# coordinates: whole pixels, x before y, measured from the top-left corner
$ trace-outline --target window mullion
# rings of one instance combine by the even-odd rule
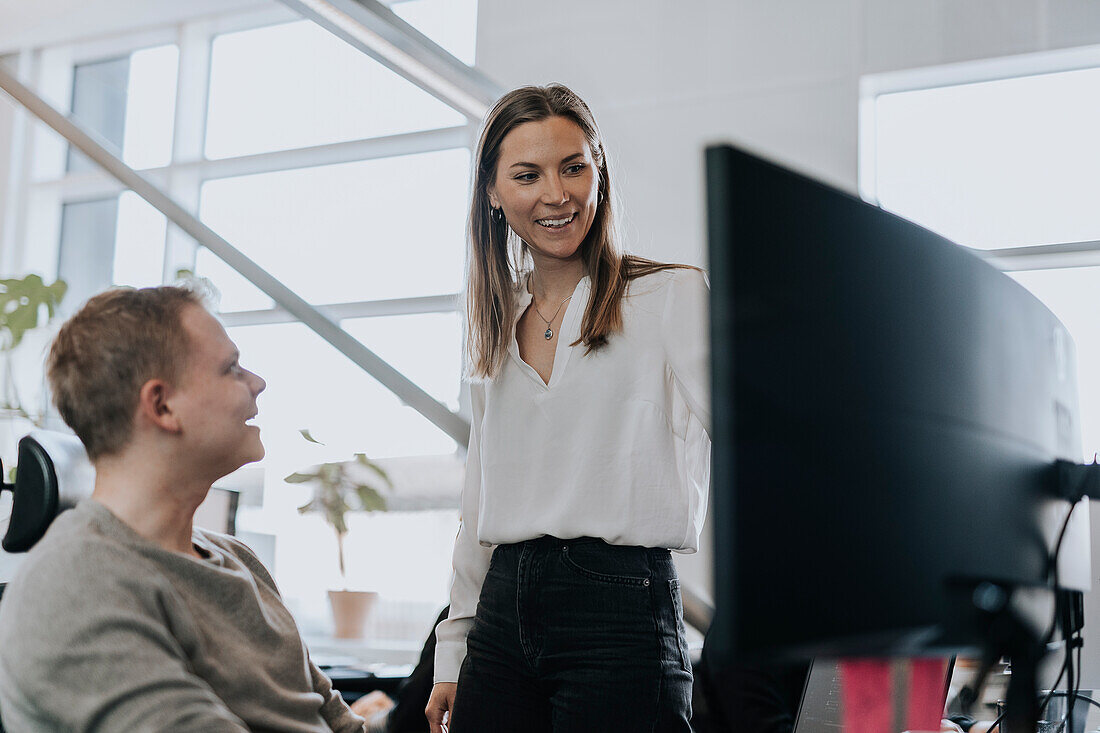
[[[199,169],[189,166],[178,166],[182,162],[202,159],[209,86],[210,48],[212,31],[208,21],[197,21],[182,25],[178,39],[180,57],[177,87],[176,114],[173,133],[172,164],[168,174],[167,194],[197,218],[202,181]],[[172,282],[180,269],[194,270],[198,244],[178,227],[168,226],[166,236],[163,276],[165,282]]]
[[[368,317],[381,317],[453,312],[459,309],[459,294],[446,294],[444,295],[403,298],[384,300],[324,304],[315,306],[335,321]],[[227,327],[263,325],[300,322],[297,318],[282,308],[270,309],[229,312],[224,312],[219,315]]]
[[[1046,244],[981,251],[976,249],[974,253],[979,255],[1001,270],[1007,272],[1033,270],[1062,269],[1100,266],[1100,240],[1089,241]]]
[[[18,245],[23,241],[26,228],[26,199],[32,161],[32,138],[33,132],[31,116],[18,104],[13,112],[9,152],[11,164],[5,190],[3,210],[0,214],[2,225],[0,232],[0,271],[9,273],[20,272],[23,268],[23,247]],[[17,76],[25,78],[29,75],[32,64],[32,53],[28,50],[23,50],[15,57],[13,66]]]

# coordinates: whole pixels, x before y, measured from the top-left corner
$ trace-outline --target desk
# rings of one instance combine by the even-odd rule
[[[415,642],[384,641],[364,639],[337,639],[332,637],[311,635],[304,638],[312,660],[333,682],[333,687],[340,691],[348,703],[373,690],[380,690],[393,697],[397,688],[411,673],[420,654],[421,645]]]
[[[311,657],[318,666],[326,664],[332,667],[359,667],[365,669],[370,669],[379,664],[390,665],[406,665],[413,666],[417,663],[424,643],[423,639],[417,640],[340,639],[325,635],[315,634],[303,635],[303,640],[310,651]]]
[[[381,690],[391,697],[396,697],[397,688],[411,674],[413,667],[409,665],[394,665],[378,664],[365,667],[359,666],[325,665],[318,663],[323,672],[332,680],[333,685],[349,703],[374,690]]]

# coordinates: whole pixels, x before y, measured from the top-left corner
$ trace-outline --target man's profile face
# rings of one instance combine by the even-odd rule
[[[249,423],[258,412],[256,398],[267,387],[263,379],[240,366],[238,350],[216,318],[201,306],[188,304],[180,314],[180,323],[187,336],[187,358],[171,396],[170,403],[179,420],[187,450],[204,470],[210,470],[214,480],[235,470],[244,464],[262,459],[265,453],[258,427]]]

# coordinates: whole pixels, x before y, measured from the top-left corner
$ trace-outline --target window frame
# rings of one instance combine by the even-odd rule
[[[480,121],[467,117],[464,125],[212,160],[205,157],[204,145],[213,39],[219,35],[303,20],[297,13],[278,5],[261,10],[231,11],[223,15],[186,21],[175,25],[97,39],[21,50],[14,54],[16,74],[61,112],[71,113],[74,70],[78,64],[125,56],[146,48],[174,43],[179,52],[171,160],[164,166],[139,170],[182,207],[197,215],[203,184],[209,180],[464,148],[472,155]],[[101,169],[68,173],[64,164],[69,143],[18,106],[12,126],[11,153],[12,166],[0,250],[0,266],[9,272],[35,271],[50,279],[57,277],[61,240],[61,213],[67,204],[120,196],[127,188]],[[347,319],[459,312],[461,306],[457,292],[379,300],[313,304],[340,324]],[[178,269],[194,270],[200,245],[177,227],[166,226],[162,282],[172,282]],[[280,307],[223,313],[219,314],[227,329],[298,321]],[[469,420],[469,392],[457,372],[454,377],[460,387],[458,413]],[[465,455],[460,445],[454,456],[418,457],[412,461],[445,460],[447,468],[461,461]],[[460,476],[454,484],[453,508],[457,511]]]
[[[126,33],[111,37],[20,51],[16,60],[20,75],[60,110],[69,114],[76,65],[124,56],[146,48],[174,43],[179,51],[171,160],[166,166],[140,169],[140,173],[192,213],[198,212],[203,183],[210,180],[455,149],[474,150],[480,121],[469,118],[463,125],[217,159],[206,159],[204,152],[212,45],[216,36],[304,20],[288,7],[276,6],[187,21],[171,26]],[[62,208],[67,204],[121,195],[127,188],[101,169],[69,173],[64,166],[69,143],[19,109],[12,136],[13,184],[6,213],[1,266],[8,271],[36,271],[50,278],[58,276]],[[405,298],[313,304],[340,320],[366,317],[456,312],[459,308],[458,292]],[[200,245],[175,226],[167,226],[162,281],[171,283],[179,269],[194,271]],[[293,317],[277,306],[269,309],[219,313],[226,325],[235,327],[294,321]],[[461,389],[459,413],[469,419],[468,389]]]
[[[877,137],[876,102],[880,95],[925,90],[1057,73],[1100,68],[1100,45],[1039,52],[867,75],[860,77],[858,119],[858,193],[863,200],[878,206],[876,145]],[[1040,270],[1100,266],[1100,239],[1076,242],[1053,242],[1028,246],[972,251],[1002,271]]]
[[[18,76],[62,113],[70,113],[75,67],[80,64],[125,56],[150,47],[175,44],[179,52],[171,158],[167,165],[138,171],[186,209],[198,215],[202,186],[209,180],[459,149],[474,153],[480,121],[467,117],[463,125],[218,159],[206,159],[204,145],[213,40],[220,35],[305,20],[289,8],[277,5],[264,9],[240,11],[186,21],[171,26],[117,34],[111,37],[26,49],[8,55]],[[49,280],[59,276],[62,213],[68,204],[120,196],[128,188],[101,169],[67,172],[65,164],[69,143],[23,109],[17,107],[12,127],[11,154],[12,166],[0,250],[0,265],[6,272],[37,272]],[[344,319],[461,312],[459,293],[446,293],[346,302],[312,303],[342,325]],[[180,269],[194,272],[200,244],[170,222],[166,229],[161,282],[173,282]],[[227,327],[247,327],[298,320],[276,305],[262,310],[227,311],[218,314]],[[469,390],[458,373],[458,415],[470,420]],[[461,460],[465,451],[460,443],[455,454]]]

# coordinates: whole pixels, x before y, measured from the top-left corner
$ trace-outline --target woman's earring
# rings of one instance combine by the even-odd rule
[[[598,194],[597,205],[602,204],[603,199],[603,195],[601,190],[598,190]]]
[[[490,207],[490,212],[491,218],[495,221],[499,223],[504,221],[504,216],[501,208]]]

